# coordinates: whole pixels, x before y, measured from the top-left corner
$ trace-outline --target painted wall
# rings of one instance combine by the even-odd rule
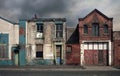
[[[55,54],[54,56],[55,52],[55,42],[57,41],[54,41],[58,39],[55,38],[55,30],[56,22],[55,24],[54,19],[48,19],[50,18],[46,19],[48,18],[44,19],[39,20],[39,19],[34,21],[34,20],[27,21],[26,32],[26,54],[27,64],[30,65],[40,65],[49,64],[53,64],[54,62]],[[42,44],[43,46],[43,59],[41,58],[36,58],[36,44]],[[36,23],[40,23],[43,24],[43,38],[37,38],[36,36],[38,32],[37,31],[37,27]],[[63,26],[64,26],[63,29],[64,27],[63,32],[64,30],[63,35],[62,41],[61,40],[60,43],[62,42],[62,45],[66,42],[63,42],[65,39],[65,23],[62,22]],[[62,49],[65,50],[65,48]],[[65,57],[64,54],[63,57]]]
[[[8,45],[9,43],[8,47],[9,51],[8,49],[8,55],[9,55],[7,59],[0,59],[0,65],[13,65],[14,64],[13,60],[13,56],[12,47],[17,44],[19,43],[19,28],[18,24],[14,24],[6,20],[7,19],[0,18],[0,33],[3,34],[8,34],[9,35],[8,40],[9,38],[8,42],[9,40]]]

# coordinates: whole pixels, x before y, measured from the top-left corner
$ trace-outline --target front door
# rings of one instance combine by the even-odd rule
[[[14,57],[15,65],[18,65],[19,63],[19,54],[17,53],[16,52],[14,56],[16,57]]]
[[[61,63],[62,65],[62,54],[61,56],[62,52],[62,45],[56,45],[56,64],[60,65]]]

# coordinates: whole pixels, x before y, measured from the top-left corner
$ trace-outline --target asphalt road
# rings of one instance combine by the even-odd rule
[[[65,70],[61,71],[52,71],[54,70],[50,71],[51,70],[47,71],[42,70],[44,71],[40,70],[42,71],[36,70],[38,71],[34,70],[0,70],[0,76],[120,76],[120,71],[63,71]]]

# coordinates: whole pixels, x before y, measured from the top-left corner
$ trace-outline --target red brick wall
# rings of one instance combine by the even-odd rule
[[[72,47],[72,51],[70,52],[66,52],[66,64],[69,65],[80,65],[80,45],[78,44],[71,44],[71,46],[69,43],[69,47],[70,46]]]
[[[114,65],[116,66],[120,66],[120,40],[114,40]]]
[[[96,12],[93,12],[93,13],[84,18],[82,19],[84,20],[79,20],[79,33],[80,31],[79,36],[80,40],[111,40],[112,38],[112,26],[113,28],[112,24],[112,20],[108,19],[107,19],[101,15]],[[94,21],[95,23],[94,18],[97,18],[97,22],[96,23],[100,24],[99,25],[99,36],[98,37],[96,36],[97,37],[93,36],[92,35],[92,23],[94,23]],[[88,27],[88,34],[86,35],[85,36],[83,26],[86,24]],[[106,34],[104,33],[104,29],[103,25],[106,24],[108,25],[108,34]]]

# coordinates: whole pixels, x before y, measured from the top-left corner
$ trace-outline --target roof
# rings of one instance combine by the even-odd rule
[[[83,18],[80,18],[77,20],[81,21],[79,20],[83,20],[93,13],[96,12],[101,15],[105,18],[111,20],[113,20],[113,18],[110,18],[103,14],[103,13],[96,9],[95,9]]]
[[[66,18],[33,18],[31,19],[27,20],[29,21],[59,21],[66,22]]]
[[[75,28],[67,28],[66,31],[66,35],[67,33],[66,37],[67,36],[66,44],[78,44],[79,42],[79,35],[78,26]]]
[[[2,17],[0,17],[0,19],[4,20],[12,24],[17,24],[13,22]]]

